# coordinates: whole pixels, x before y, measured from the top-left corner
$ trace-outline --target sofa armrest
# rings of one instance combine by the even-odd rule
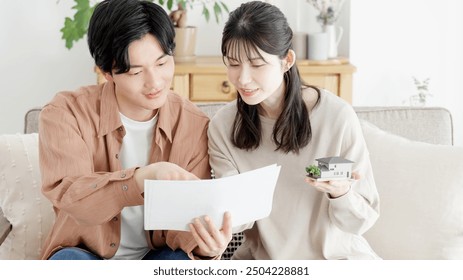
[[[36,107],[27,111],[25,115],[24,126],[24,132],[25,134],[36,133],[38,132],[38,124],[39,116],[41,109],[40,107]]]

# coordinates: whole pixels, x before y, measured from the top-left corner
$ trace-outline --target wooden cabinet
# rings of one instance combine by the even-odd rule
[[[190,62],[175,63],[175,77],[173,83],[173,90],[177,93],[186,97],[195,102],[229,101],[236,99],[236,91],[232,85],[228,80],[225,67],[220,57],[197,57],[194,61]],[[187,92],[180,92],[186,88]]]
[[[227,80],[226,69],[223,63],[221,57],[197,57],[193,62],[176,62],[175,75],[172,87],[175,92],[186,97],[195,102],[230,101],[236,99],[236,91],[231,83]],[[301,76],[308,83],[320,87],[325,88],[344,99],[350,103],[352,102],[352,74],[356,71],[355,67],[346,60],[339,59],[330,61],[322,62],[303,60],[297,63]]]

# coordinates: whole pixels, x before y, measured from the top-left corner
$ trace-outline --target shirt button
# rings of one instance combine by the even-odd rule
[[[121,178],[125,178],[126,177],[126,173],[124,172],[122,172],[120,176]]]
[[[118,159],[119,157],[118,153],[117,155],[116,153],[115,158]]]
[[[122,188],[125,192],[126,191],[128,190],[128,186],[127,185],[123,185]]]
[[[117,220],[118,222],[118,217],[113,217],[112,221],[116,222]]]
[[[117,245],[114,243],[110,243],[110,247],[115,247]]]
[[[124,128],[120,127],[119,126],[118,131],[122,132],[124,130],[122,129]]]
[[[97,184],[93,184],[94,185],[90,185],[92,186],[90,187],[95,189],[97,186]]]

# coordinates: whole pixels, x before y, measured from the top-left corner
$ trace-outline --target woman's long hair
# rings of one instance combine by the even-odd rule
[[[267,53],[276,55],[281,59],[285,58],[292,47],[292,38],[293,34],[285,16],[276,6],[260,1],[251,1],[243,4],[231,13],[223,32],[221,49],[223,57],[232,57],[241,60],[240,49],[243,49],[248,60],[252,55],[260,54],[259,49]],[[306,85],[302,80],[295,63],[284,75],[285,90],[283,111],[274,125],[272,137],[276,145],[276,150],[280,150],[286,153],[291,152],[297,153],[310,142],[312,135],[308,109],[302,98],[302,86],[314,88],[320,97],[320,91],[315,87]],[[237,101],[237,113],[235,117],[231,139],[235,146],[242,149],[251,150],[258,148],[262,137],[261,132],[261,125],[258,113],[258,105],[247,105],[238,94]]]

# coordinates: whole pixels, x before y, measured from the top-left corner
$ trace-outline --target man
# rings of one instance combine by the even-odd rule
[[[208,118],[190,102],[170,92],[170,87],[174,73],[173,48],[175,35],[173,25],[163,8],[150,2],[131,0],[107,0],[98,4],[91,18],[88,33],[88,46],[96,64],[103,72],[108,82],[102,85],[83,87],[74,92],[61,92],[42,109],[39,126],[40,132],[39,146],[43,193],[54,205],[56,220],[42,252],[42,259],[218,259],[231,239],[231,218],[227,213],[220,231],[207,217],[203,223],[198,217],[190,227],[191,232],[168,231],[145,231],[143,225],[144,179],[176,180],[210,178],[210,167],[208,161],[207,134]],[[162,216],[169,213],[156,213]]]

